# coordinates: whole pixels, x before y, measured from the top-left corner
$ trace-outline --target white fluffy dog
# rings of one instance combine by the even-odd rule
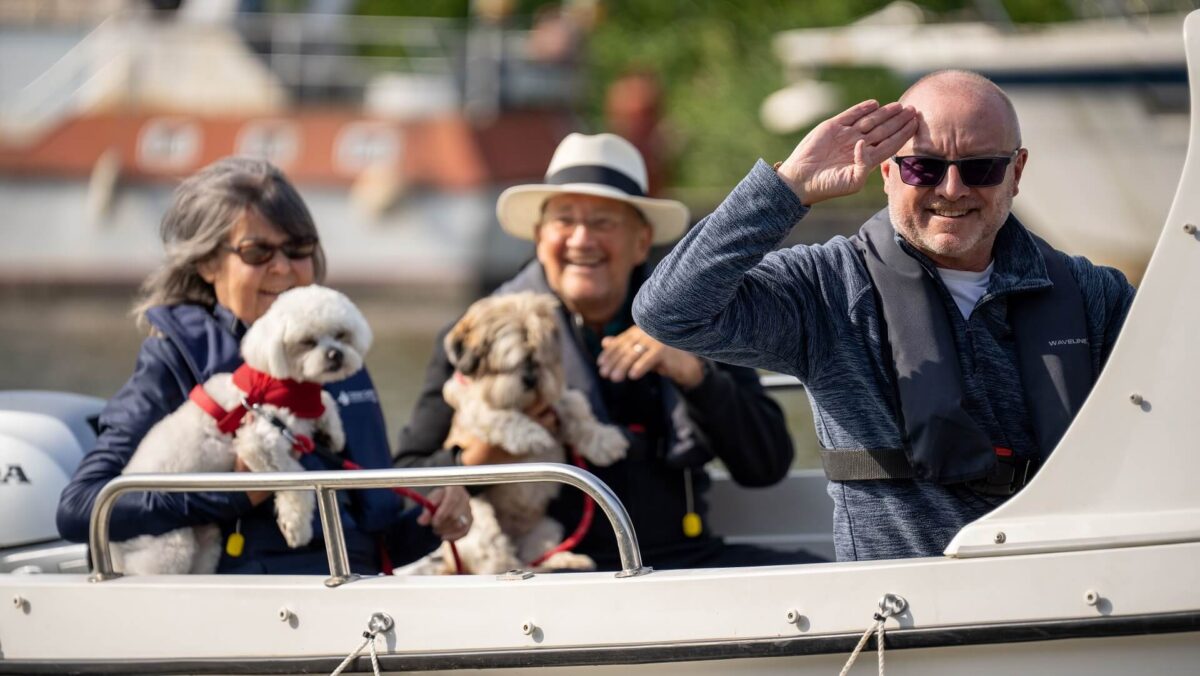
[[[245,365],[234,374],[216,374],[203,383],[203,391],[224,411],[238,411],[246,400],[285,423],[293,435],[310,437],[319,430],[327,437],[333,450],[342,451],[344,435],[335,400],[319,385],[342,380],[360,370],[373,336],[363,316],[345,295],[325,287],[305,286],[282,293],[266,313],[250,327],[240,345]],[[123,473],[232,471],[237,457],[254,472],[304,470],[294,456],[293,445],[266,416],[247,411],[231,434],[221,431],[213,414],[202,407],[194,396],[152,428],[137,448]],[[211,524],[178,529],[158,536],[141,536],[112,545],[116,570],[134,574],[212,573],[216,570],[221,550],[219,526]],[[289,547],[301,547],[311,540],[315,498],[312,490],[275,492],[274,500],[278,524]],[[287,389],[292,396],[303,390],[308,411],[320,417],[300,417],[295,411],[272,404]]]
[[[461,443],[467,435],[501,447],[526,462],[566,462],[566,445],[594,464],[604,467],[625,456],[627,441],[616,428],[597,422],[583,393],[565,389],[561,350],[555,317],[558,301],[548,294],[521,293],[485,298],[473,304],[445,338],[445,349],[457,372],[443,387],[443,398],[456,410],[446,445]],[[475,525],[457,544],[465,568],[471,573],[498,573],[525,566],[563,539],[563,526],[545,515],[548,504],[561,488],[556,482],[494,485],[471,501]],[[538,401],[551,404],[559,421],[558,439],[523,412]],[[595,569],[591,557],[562,551],[544,562],[545,569]]]

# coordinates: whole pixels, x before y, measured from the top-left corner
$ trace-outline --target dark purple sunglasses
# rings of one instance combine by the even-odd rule
[[[316,239],[305,238],[286,241],[279,245],[275,245],[257,241],[250,241],[242,242],[236,247],[225,244],[220,245],[219,249],[236,254],[244,263],[250,266],[261,266],[273,260],[277,251],[281,251],[289,260],[302,260],[310,257],[315,254],[318,243]]]
[[[950,165],[956,166],[964,184],[969,187],[988,187],[1000,184],[1004,179],[1007,166],[1015,157],[1019,149],[1007,156],[966,158],[955,160],[924,156],[896,156],[891,159],[899,166],[901,180],[906,184],[918,187],[935,187],[943,181]]]

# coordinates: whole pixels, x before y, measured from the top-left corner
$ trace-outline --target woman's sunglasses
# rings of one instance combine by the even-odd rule
[[[943,181],[950,165],[956,166],[962,181],[967,187],[990,187],[1000,184],[1004,179],[1007,166],[1016,156],[1019,149],[1007,156],[966,158],[954,160],[923,156],[898,156],[891,158],[899,167],[901,180],[906,184],[918,187],[935,187]]]
[[[277,251],[281,251],[289,260],[303,260],[314,255],[318,243],[316,239],[302,239],[298,240],[290,240],[279,245],[270,244],[259,242],[245,242],[236,247],[222,244],[221,249],[235,254],[246,264],[252,266],[264,265],[273,260]]]

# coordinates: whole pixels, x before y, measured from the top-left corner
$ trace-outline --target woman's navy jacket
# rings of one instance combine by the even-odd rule
[[[157,331],[143,342],[133,375],[100,414],[97,446],[85,455],[61,497],[57,514],[58,529],[65,539],[86,542],[93,503],[101,487],[120,474],[150,427],[184,403],[191,388],[217,373],[230,372],[242,364],[238,344],[247,327],[226,308],[185,304],[152,308],[146,316]],[[243,554],[236,559],[223,552],[219,572],[319,574],[329,572],[320,523],[314,514],[314,539],[306,548],[288,549],[275,522],[273,499],[252,507],[245,492],[173,493],[130,493],[119,499],[111,521],[111,537],[118,541],[145,534],[159,534],[182,527],[217,522],[226,538],[237,527],[246,539]],[[348,379],[324,387],[337,401],[347,440],[347,457],[365,468],[388,468],[391,464],[385,422],[372,381],[364,368]],[[348,555],[354,572],[373,573],[379,570],[378,535],[398,523],[401,507],[397,496],[386,489],[339,492]],[[299,459],[307,470],[334,469],[310,454]]]

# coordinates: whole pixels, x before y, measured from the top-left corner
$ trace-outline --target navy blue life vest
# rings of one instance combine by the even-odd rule
[[[835,481],[909,478],[945,484],[985,479],[996,470],[998,459],[996,445],[964,408],[963,384],[951,323],[931,270],[901,247],[886,208],[869,220],[852,240],[862,253],[882,312],[894,373],[905,447],[893,449],[837,449],[823,453],[826,474]],[[1013,330],[1023,391],[1037,442],[1044,455],[1049,453],[1057,444],[1090,391],[1095,379],[1090,353],[1077,337],[1088,335],[1082,294],[1060,254],[1027,230],[1010,214],[1002,229],[1017,229],[1008,235],[1031,237],[1045,262],[1051,287],[1012,295],[1008,311]]]

